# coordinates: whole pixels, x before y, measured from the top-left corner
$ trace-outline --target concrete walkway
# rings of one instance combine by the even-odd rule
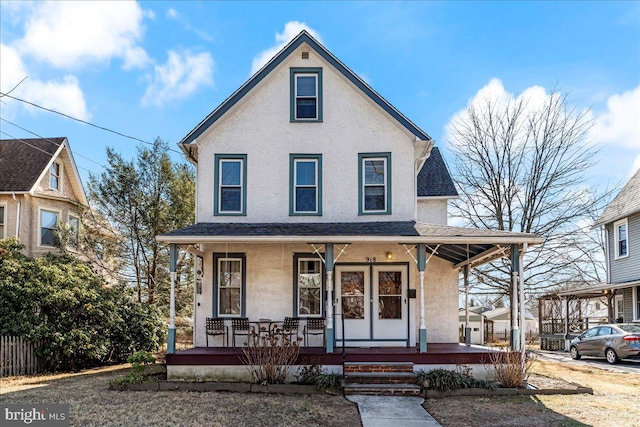
[[[425,399],[419,397],[376,396],[362,395],[349,395],[347,399],[358,404],[363,427],[386,427],[390,426],[401,427],[438,427],[442,426],[421,406]]]

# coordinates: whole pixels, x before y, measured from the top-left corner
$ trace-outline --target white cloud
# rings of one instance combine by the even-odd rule
[[[285,24],[284,31],[281,33],[276,33],[275,38],[275,45],[258,54],[253,60],[252,64],[251,75],[252,75],[260,69],[288,43],[303,30],[307,30],[314,38],[321,42],[319,34],[304,23],[296,21],[290,21]]]
[[[142,100],[143,105],[151,105],[162,106],[168,101],[184,98],[203,86],[213,86],[213,72],[214,62],[210,54],[206,52],[198,54],[193,54],[187,50],[181,53],[169,50],[167,62],[163,65],[156,65],[153,78]]]
[[[148,55],[138,44],[143,34],[142,20],[146,17],[152,17],[149,13],[144,12],[136,2],[103,2],[99,1],[85,2],[54,2],[39,3],[30,12],[25,25],[25,36],[13,45],[22,53],[28,54],[39,60],[49,63],[59,68],[79,68],[91,63],[107,61],[114,57],[123,58],[123,69],[141,67],[150,62]]]
[[[178,14],[176,10],[172,8],[170,8],[167,12],[167,17],[173,19],[177,18]]]
[[[85,100],[77,78],[72,75],[66,75],[60,80],[43,81],[30,77],[23,81],[11,94],[47,108],[53,109],[83,120],[91,119],[87,110]],[[12,89],[25,77],[29,74],[16,50],[11,47],[0,44],[0,85],[0,91],[6,92]],[[12,111],[20,106],[31,112],[41,111],[34,107],[4,97],[3,102],[7,103],[3,108],[3,112]]]
[[[609,97],[606,103],[606,111],[596,116],[596,123],[593,128],[591,136],[598,143],[610,143],[620,147],[640,149],[640,85],[635,88],[620,94],[615,94]]]

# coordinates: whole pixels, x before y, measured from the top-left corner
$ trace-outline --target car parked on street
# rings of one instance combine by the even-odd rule
[[[573,359],[578,360],[583,356],[604,357],[611,364],[617,363],[620,359],[637,357],[640,358],[640,324],[608,324],[606,325],[600,325],[586,330],[580,335],[572,340],[570,344],[570,354]]]

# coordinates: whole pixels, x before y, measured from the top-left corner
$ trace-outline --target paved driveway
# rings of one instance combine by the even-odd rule
[[[618,373],[640,374],[640,360],[623,359],[618,364],[614,365],[609,364],[603,357],[602,359],[587,357],[583,356],[581,360],[573,360],[570,356],[568,352],[555,352],[549,351],[533,350],[532,353],[534,353],[539,360],[550,360],[580,366],[588,366]]]

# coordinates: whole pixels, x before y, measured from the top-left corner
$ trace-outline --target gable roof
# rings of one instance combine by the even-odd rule
[[[636,172],[614,199],[607,207],[602,214],[594,224],[594,227],[612,222],[640,211],[640,168]]]
[[[429,157],[425,162],[417,177],[417,197],[457,197],[458,193],[456,189],[445,162],[438,148],[434,146]]]
[[[18,139],[4,139],[0,140],[0,175],[2,178],[0,181],[0,192],[10,192],[23,193],[31,191],[34,186],[39,180],[43,171],[48,165],[52,158],[61,148],[65,139],[63,136],[56,138]]]
[[[184,137],[179,143],[181,147],[192,142],[220,118],[291,54],[296,49],[304,43],[308,45],[374,102],[396,120],[411,133],[421,140],[431,140],[430,136],[408,119],[359,77],[309,34],[306,30],[302,30],[299,34],[255,74]]]
[[[86,197],[68,141],[66,137],[56,137],[54,138],[28,138],[0,139],[0,189],[0,193],[32,193],[47,171],[50,165],[54,160],[62,157],[66,165],[65,169],[71,180],[71,185],[80,202],[84,205],[89,205]],[[61,154],[66,148],[66,154]]]

